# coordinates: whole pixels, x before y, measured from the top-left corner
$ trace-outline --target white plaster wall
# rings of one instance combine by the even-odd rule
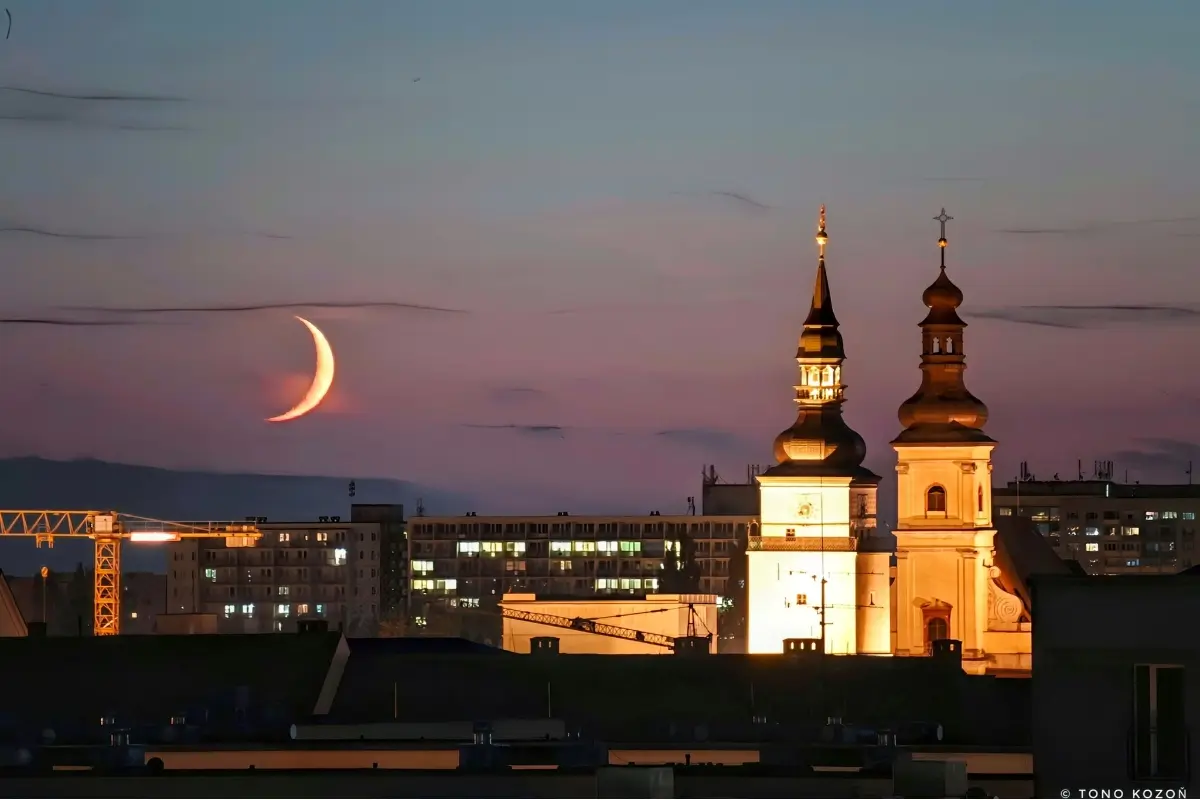
[[[749,554],[748,579],[749,613],[747,642],[749,653],[782,653],[784,638],[820,638],[821,575],[825,577],[826,635],[827,652],[834,654],[853,654],[857,652],[857,552],[785,551],[754,551]],[[802,593],[808,602],[802,605],[795,602]]]

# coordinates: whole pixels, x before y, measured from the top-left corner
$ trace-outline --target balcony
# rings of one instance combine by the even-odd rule
[[[857,548],[857,541],[855,537],[772,537],[750,536],[748,540],[748,551],[805,552],[823,551],[828,552],[854,552]]]

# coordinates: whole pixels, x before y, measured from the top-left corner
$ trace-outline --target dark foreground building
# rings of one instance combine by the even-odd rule
[[[288,739],[291,724],[309,722],[342,723],[476,721],[502,719],[561,719],[570,731],[613,743],[699,738],[759,741],[824,724],[831,716],[858,725],[891,730],[918,723],[940,723],[947,743],[1025,745],[1029,739],[1029,681],[964,675],[956,653],[930,658],[699,655],[655,656],[519,655],[458,640],[421,639],[345,639],[336,633],[310,632],[291,635],[23,638],[0,639],[0,666],[7,689],[0,710],[12,730],[35,732],[53,729],[59,740],[99,741],[107,737],[99,723],[153,733],[174,721],[208,738]]]
[[[241,796],[595,796],[607,765],[678,763],[671,772],[675,794],[626,796],[857,796],[864,788],[812,770],[826,764],[864,768],[863,780],[889,779],[893,761],[920,748],[995,756],[1029,747],[1029,681],[966,675],[955,648],[929,658],[818,657],[814,654],[741,656],[694,653],[664,656],[517,655],[456,639],[350,639],[320,630],[287,635],[24,638],[0,639],[0,676],[8,688],[0,699],[0,717],[13,773],[5,779],[14,796],[218,796],[224,792]],[[54,767],[93,767],[92,778],[52,771]],[[508,768],[513,765],[560,767],[542,776]],[[161,770],[157,775],[133,775],[151,763]],[[975,783],[990,766],[971,766]],[[481,789],[470,784],[492,774]],[[286,770],[308,768],[300,777]]]

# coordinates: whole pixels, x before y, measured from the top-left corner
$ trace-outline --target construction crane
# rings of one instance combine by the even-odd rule
[[[641,631],[610,624],[596,619],[562,617],[557,615],[523,610],[500,605],[501,617],[527,622],[638,642],[674,650],[679,639],[668,635]],[[697,614],[693,605],[688,604],[688,629],[686,638],[704,638],[711,646],[712,634],[708,633],[703,637],[698,637],[695,625]],[[677,609],[657,609],[649,613]]]
[[[225,538],[227,547],[252,547],[262,535],[254,524],[227,522],[173,522],[107,511],[81,510],[0,510],[0,537],[33,537],[37,547],[53,547],[57,538],[94,540],[94,618],[93,635],[116,635],[120,633],[121,569],[121,546],[123,541],[138,543],[162,543],[199,538],[211,539]]]

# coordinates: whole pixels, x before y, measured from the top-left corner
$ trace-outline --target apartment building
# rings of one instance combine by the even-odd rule
[[[381,619],[391,619],[404,614],[406,610],[409,585],[408,533],[403,504],[352,504],[351,509],[351,523],[374,523],[379,525],[379,610]]]
[[[336,515],[313,522],[255,522],[263,537],[250,547],[229,547],[224,539],[191,539],[169,544],[167,571],[167,604],[169,614],[198,613],[217,615],[219,633],[258,633],[295,631],[299,620],[322,619],[349,635],[372,636],[378,633],[380,613],[380,525],[376,522],[344,522]]]
[[[632,595],[659,592],[664,559],[678,548],[683,535],[691,540],[700,574],[698,592],[729,598],[744,588],[744,565],[748,526],[757,525],[757,517],[707,516],[558,516],[510,516],[420,517],[409,522],[410,590],[410,615],[416,606],[430,602],[451,607],[472,608],[488,597],[497,599],[506,593],[533,593],[540,596]]]
[[[1200,485],[1160,485],[1119,483],[1107,480],[1047,481],[1008,482],[1006,487],[993,489],[993,504],[999,516],[1028,516],[1062,558],[1078,561],[1089,574],[1175,573],[1200,563],[1200,552],[1196,548],[1197,515],[1200,511]]]

